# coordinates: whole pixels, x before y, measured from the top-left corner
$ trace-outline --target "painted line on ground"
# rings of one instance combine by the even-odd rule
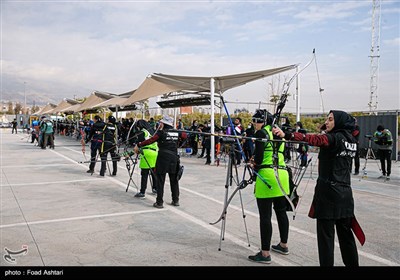
[[[3,225],[0,225],[0,229],[14,227],[30,225],[36,225],[54,223],[73,221],[89,219],[104,218],[120,216],[129,215],[133,215],[146,213],[150,213],[160,211],[165,211],[169,209],[153,209],[151,210],[144,210],[125,212],[106,214],[93,215],[87,216],[83,216],[67,218],[58,219],[44,220],[25,223],[19,223]]]
[[[201,220],[172,206],[168,206],[165,210],[169,210],[182,217],[218,235],[220,235],[221,230],[214,226],[212,226],[207,222]],[[28,224],[34,224],[58,222],[62,222],[72,220],[89,219],[122,215],[131,215],[134,213],[156,212],[165,209],[158,209],[154,210],[147,210],[139,211],[108,214],[88,216],[76,217],[71,218],[42,221],[31,222]],[[363,256],[377,262],[391,266],[399,266],[400,264],[391,261],[369,253],[359,250],[358,251],[359,255]],[[252,251],[254,250],[248,246],[247,242],[239,239],[226,232],[225,233],[225,239],[228,239],[239,246]],[[217,203],[223,206],[223,202],[217,200],[197,192],[181,187],[180,189],[191,193]],[[273,258],[275,263],[284,266],[293,266],[295,263],[280,258],[274,255]],[[316,234],[291,226],[289,229],[309,237],[316,239]],[[53,150],[50,151],[61,157],[86,169],[86,167],[68,157]],[[127,185],[112,177],[105,177],[105,178],[125,188]],[[246,211],[246,213],[254,217],[259,217],[259,215],[253,212]],[[241,212],[241,208],[231,205],[229,207]],[[156,197],[146,196],[146,198],[154,202]],[[12,225],[4,225],[0,227],[1,228],[14,226]],[[78,153],[79,152],[69,148],[65,147],[64,148]],[[26,223],[14,224],[15,225],[26,225]],[[257,248],[259,246],[252,244],[249,245]],[[338,242],[335,242],[335,246],[339,247]],[[103,180],[103,178],[96,178],[99,180]],[[272,223],[276,224],[275,219]],[[93,178],[88,180],[94,180]]]

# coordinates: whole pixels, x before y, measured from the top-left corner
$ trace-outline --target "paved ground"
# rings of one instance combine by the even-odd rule
[[[98,176],[100,164],[96,164],[96,173],[92,175],[85,173],[89,165],[77,163],[84,160],[79,142],[63,136],[56,137],[56,150],[42,150],[27,141],[24,134],[11,134],[11,130],[1,129],[0,133],[1,149],[1,206],[0,239],[2,255],[0,264],[3,268],[17,266],[231,266],[266,266],[248,261],[247,257],[260,249],[257,206],[253,195],[253,184],[240,192],[245,212],[245,220],[242,214],[239,194],[234,197],[228,211],[223,240],[220,251],[221,222],[214,225],[209,225],[220,216],[223,206],[227,168],[223,161],[219,167],[204,165],[205,159],[185,156],[181,159],[186,168],[181,183],[181,207],[174,207],[166,204],[164,209],[153,208],[155,197],[148,192],[145,199],[133,198],[137,188],[132,187],[125,193],[128,177],[124,161],[119,161],[117,177]],[[356,215],[365,232],[367,241],[364,246],[358,245],[361,266],[400,266],[400,162],[393,162],[391,179],[388,183],[376,178],[380,175],[376,161],[369,160],[366,168],[368,177],[354,176],[352,180],[354,191]],[[299,193],[302,197],[296,219],[288,212],[290,220],[289,246],[291,254],[284,256],[272,252],[272,266],[318,266],[315,221],[307,216],[317,176],[315,167],[317,156],[312,154],[313,160],[299,188]],[[14,257],[14,264],[10,261],[5,250],[18,251],[27,247],[29,249]],[[335,265],[343,267],[339,247],[335,248]],[[273,244],[279,241],[276,221],[273,214]],[[169,183],[167,179],[164,199],[170,203]],[[140,176],[136,168],[133,176],[134,182],[139,186]],[[228,187],[229,195],[236,186]],[[361,168],[365,164],[361,158]],[[243,173],[243,166],[238,171]]]

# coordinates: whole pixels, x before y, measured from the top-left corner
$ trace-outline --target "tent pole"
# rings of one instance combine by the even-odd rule
[[[211,104],[211,133],[212,135],[215,133],[214,106],[215,108],[214,102],[215,98],[214,93],[215,95],[215,87],[214,78],[211,78],[210,80],[210,84]],[[211,136],[211,147],[210,149],[211,163],[209,164],[214,165],[215,161],[215,137],[213,136]]]
[[[177,125],[177,119],[176,121],[177,117],[177,107],[174,107],[174,119],[173,128],[175,129],[177,128],[176,123]],[[175,96],[174,98],[176,101],[177,97],[177,96]]]
[[[223,108],[222,100],[221,96],[222,98],[222,94],[220,91],[220,125],[222,128],[223,124],[223,117],[222,113],[223,115],[223,111],[222,107]]]
[[[299,74],[299,68],[300,67],[296,66],[296,75],[297,73],[296,82],[296,122],[299,122],[300,120],[300,99],[299,82],[300,78],[298,72]]]

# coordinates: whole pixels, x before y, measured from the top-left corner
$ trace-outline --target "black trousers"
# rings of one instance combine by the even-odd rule
[[[391,158],[392,150],[384,150],[378,149],[377,153],[381,163],[382,174],[384,175],[388,175],[388,177],[391,173]],[[385,167],[385,160],[387,163],[387,170]]]
[[[92,142],[91,145],[91,157],[89,167],[89,169],[93,171],[95,167],[97,158],[97,153],[100,153],[101,147],[101,143],[99,142]]]
[[[335,219],[317,219],[317,230],[318,250],[320,266],[334,266],[334,255],[335,227],[336,224],[336,229],[341,253],[343,262],[345,266],[354,267],[359,265],[357,248],[355,242],[354,236],[351,227],[351,222],[352,218]]]
[[[241,164],[242,155],[239,145],[235,143],[235,152],[236,164],[239,165]]]
[[[268,251],[270,250],[272,234],[272,225],[271,221],[272,215],[272,204],[274,205],[274,209],[277,219],[280,236],[280,241],[283,243],[287,243],[288,239],[289,227],[289,221],[286,212],[286,199],[283,195],[282,197],[270,198],[257,198],[257,204],[259,212],[260,220],[261,249]]]
[[[198,143],[196,139],[197,138],[192,138],[190,139],[190,143],[192,150],[192,154],[190,155],[197,155],[198,151]]]
[[[355,173],[358,173],[359,172],[360,164],[360,157],[359,148],[359,144],[357,144],[357,147],[354,159],[355,171]],[[353,160],[350,165],[350,174],[352,171],[352,166]]]
[[[100,175],[104,175],[105,173],[106,168],[107,160],[108,153],[110,153],[112,160],[113,167],[113,171],[112,174],[115,175],[116,175],[117,171],[117,156],[115,150],[109,150],[110,148],[107,149],[107,146],[105,146],[103,150],[107,152],[100,153],[101,163]]]
[[[154,169],[152,173],[151,169],[141,169],[141,185],[140,192],[144,194],[146,190],[147,186],[148,179],[149,175],[151,176],[152,180],[153,188],[155,188],[156,184],[156,179],[154,175]]]
[[[165,183],[166,173],[157,173],[157,178],[156,182],[157,190],[157,196],[156,200],[157,204],[163,204],[164,185]],[[177,179],[176,173],[168,173],[169,175],[172,199],[173,202],[178,202],[179,200],[179,183]]]

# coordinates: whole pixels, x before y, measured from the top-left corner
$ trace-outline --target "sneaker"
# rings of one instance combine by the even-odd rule
[[[164,208],[162,204],[158,204],[156,201],[153,205],[153,207],[161,209],[162,208]]]
[[[113,172],[111,176],[116,176],[117,172]]]
[[[386,175],[382,175],[377,178],[378,179],[382,179],[386,178]]]
[[[285,248],[283,247],[279,244],[275,245],[272,245],[271,247],[272,251],[274,251],[284,255],[288,255],[289,253],[289,252],[288,248]]]
[[[137,195],[136,193],[134,197],[140,198],[144,198],[145,196],[145,194],[140,192],[137,193]]]
[[[389,181],[390,179],[390,175],[387,175],[385,179],[385,181]]]
[[[156,188],[152,188],[152,192],[153,194],[157,194],[157,192]]]
[[[172,201],[171,204],[173,206],[180,206],[179,202],[177,201]]]
[[[85,172],[87,173],[95,173],[93,172],[95,171],[90,169]]]
[[[257,255],[252,256],[248,256],[248,259],[252,261],[261,263],[270,264],[271,262],[271,256],[265,257],[263,256],[261,251],[256,254]]]
[[[353,174],[355,175],[359,175],[359,172],[357,171]]]

